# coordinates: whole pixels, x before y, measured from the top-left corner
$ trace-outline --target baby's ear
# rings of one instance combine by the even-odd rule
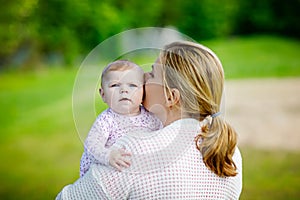
[[[105,100],[104,90],[101,88],[99,88],[99,93],[103,100],[104,102]]]
[[[178,104],[180,100],[180,93],[178,89],[174,88],[172,88],[170,93],[168,94],[167,99],[166,105],[169,107],[170,107],[174,106]]]

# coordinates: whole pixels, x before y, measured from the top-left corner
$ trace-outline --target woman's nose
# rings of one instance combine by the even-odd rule
[[[146,83],[149,78],[150,77],[149,72],[145,72],[147,73],[144,73],[144,83]]]

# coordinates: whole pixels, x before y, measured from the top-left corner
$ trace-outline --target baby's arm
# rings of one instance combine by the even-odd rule
[[[105,146],[109,136],[109,120],[104,120],[102,115],[100,115],[96,120],[91,128],[87,137],[84,144],[85,153],[88,158],[94,163],[98,163],[102,164],[107,165],[109,164],[108,155],[107,156],[108,150]]]
[[[106,154],[107,151],[104,146],[106,144],[100,144],[104,142],[103,141],[107,140],[103,134],[102,136],[102,140],[101,137],[97,136],[100,131],[99,132],[97,126],[98,128],[97,122],[98,124],[98,117],[97,119],[94,123],[84,143],[84,151],[81,158],[80,163],[80,177],[82,177],[89,169],[92,163],[100,163],[108,165],[108,160]],[[95,155],[97,154],[96,152],[98,151],[102,151],[99,154],[101,155]]]
[[[110,123],[112,119],[103,112],[96,120],[93,125],[85,141],[85,148],[84,156],[85,158],[82,163],[81,170],[81,175],[83,170],[86,171],[89,169],[82,169],[82,167],[89,168],[91,163],[96,163],[100,164],[109,165],[109,164],[119,170],[123,167],[129,167],[130,165],[129,157],[131,154],[123,149],[110,148],[106,148],[106,144],[109,138],[109,134],[111,131],[111,127]]]

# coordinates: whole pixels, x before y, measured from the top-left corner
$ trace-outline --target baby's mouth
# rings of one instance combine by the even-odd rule
[[[122,98],[118,101],[131,101],[131,99],[127,98]]]

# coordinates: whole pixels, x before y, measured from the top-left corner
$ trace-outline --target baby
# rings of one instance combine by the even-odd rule
[[[157,130],[163,127],[161,121],[152,114],[145,110],[141,104],[143,99],[144,72],[137,64],[124,60],[119,60],[109,64],[102,72],[100,93],[104,102],[110,107],[101,113],[93,124],[85,141],[84,146],[84,152],[81,159],[80,166],[80,176],[83,176],[88,170],[91,164],[94,163],[110,165],[120,170],[124,167],[130,167],[130,162],[128,158],[131,154],[124,149],[112,150],[108,148],[114,144],[117,139],[128,132],[139,131],[141,132]]]

